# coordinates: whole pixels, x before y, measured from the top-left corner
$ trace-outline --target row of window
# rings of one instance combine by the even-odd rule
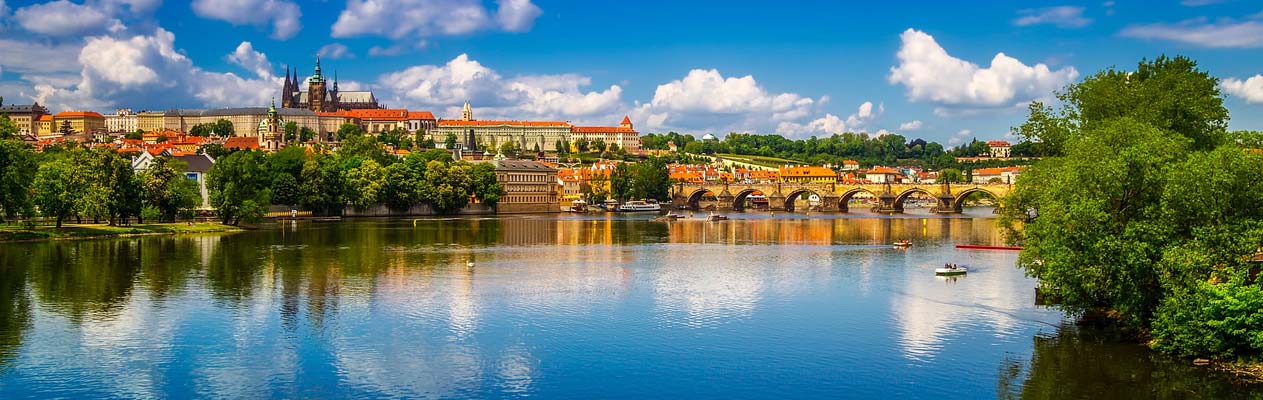
[[[553,195],[508,195],[500,201],[503,203],[511,203],[515,204],[522,203],[552,203],[556,202],[556,197]]]

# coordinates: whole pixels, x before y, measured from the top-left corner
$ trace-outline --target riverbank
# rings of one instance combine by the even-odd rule
[[[38,226],[32,229],[19,225],[8,225],[0,226],[0,243],[57,240],[74,240],[156,235],[233,232],[244,230],[235,226],[224,225],[217,223],[197,223],[190,225],[186,223],[159,223],[157,224],[136,224],[129,226],[113,226],[98,224],[65,224],[60,228],[49,226]]]

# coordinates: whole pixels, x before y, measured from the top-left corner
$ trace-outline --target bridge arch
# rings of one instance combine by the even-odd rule
[[[699,188],[691,192],[686,198],[685,205],[689,210],[698,210],[701,199],[708,193],[712,196],[718,197],[718,193],[708,188],[702,187],[704,188]]]
[[[795,212],[795,202],[800,198],[806,198],[802,196],[816,195],[823,204],[825,197],[831,193],[821,191],[811,188],[796,188],[789,193],[785,198],[784,203],[784,210],[790,212]]]
[[[842,193],[839,200],[839,209],[844,212],[849,211],[849,203],[855,195],[862,193],[866,193],[871,196],[875,200],[880,200],[879,194],[863,187],[858,187],[849,190]]]
[[[745,202],[748,197],[749,196],[754,194],[766,196],[766,193],[760,190],[752,188],[748,188],[742,190],[735,195],[733,199],[732,209],[735,211],[740,211],[744,210],[745,206]]]
[[[964,190],[958,193],[953,202],[952,207],[955,210],[962,210],[964,202],[968,197],[976,193],[983,193],[998,201],[1000,196],[990,190],[980,187],[975,187]]]
[[[936,200],[937,206],[940,207],[949,206],[941,203],[943,202],[937,198],[935,194],[923,188],[915,187],[906,190],[898,195],[895,199],[893,205],[896,210],[903,210],[905,201],[912,197],[914,195],[919,193]]]

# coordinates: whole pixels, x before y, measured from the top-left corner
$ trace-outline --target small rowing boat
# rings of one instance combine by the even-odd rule
[[[943,276],[962,275],[968,273],[968,267],[950,263],[943,267],[935,269],[935,274],[938,275]]]

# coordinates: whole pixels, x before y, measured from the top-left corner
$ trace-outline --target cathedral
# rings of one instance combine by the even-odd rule
[[[371,91],[339,91],[336,74],[329,87],[329,82],[322,75],[319,57],[317,58],[314,73],[307,81],[307,87],[304,91],[300,86],[301,82],[296,69],[291,73],[288,67],[282,91],[282,108],[294,108],[307,109],[317,112],[328,112],[341,110],[364,109],[382,109]]]

